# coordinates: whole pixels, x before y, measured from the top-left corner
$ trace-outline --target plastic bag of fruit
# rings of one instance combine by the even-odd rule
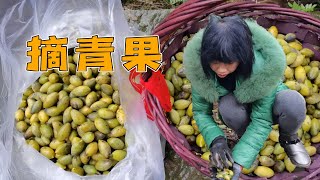
[[[159,134],[156,125],[147,119],[144,107],[139,94],[135,92],[128,80],[128,74],[121,65],[120,58],[124,51],[124,37],[133,36],[124,17],[121,1],[95,0],[68,1],[58,0],[46,1],[26,0],[13,4],[8,2],[7,9],[1,21],[0,65],[0,179],[125,179],[164,179],[163,156],[161,150]],[[26,71],[26,66],[30,59],[26,54],[27,50],[26,43],[35,35],[39,35],[43,39],[47,39],[51,35],[55,35],[59,38],[68,36],[68,49],[76,46],[77,38],[84,37],[90,37],[96,34],[103,36],[111,36],[115,38],[113,45],[115,49],[113,55],[114,73],[101,72],[93,68],[85,72],[75,72],[77,61],[77,55],[68,57],[69,72],[50,71],[42,73],[38,72]],[[78,174],[86,176],[81,178]]]

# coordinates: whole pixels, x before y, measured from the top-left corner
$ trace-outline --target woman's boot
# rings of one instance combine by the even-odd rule
[[[274,105],[273,107],[274,115],[277,116],[277,120],[279,124],[279,131],[280,135],[279,140],[280,144],[284,149],[287,155],[290,159],[292,163],[296,165],[297,167],[301,167],[305,168],[309,167],[311,163],[311,159],[304,146],[300,140],[297,134],[298,129],[300,128],[306,116],[306,105],[305,100],[302,95],[300,95],[297,91],[289,90],[285,90],[277,93]]]

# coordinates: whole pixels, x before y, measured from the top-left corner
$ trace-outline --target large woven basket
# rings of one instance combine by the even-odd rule
[[[187,41],[183,37],[189,34],[196,33],[199,29],[204,27],[207,23],[208,17],[211,13],[221,16],[239,15],[243,17],[248,17],[256,19],[259,24],[266,28],[275,25],[281,34],[295,33],[299,41],[303,42],[303,46],[310,48],[313,45],[320,46],[320,20],[313,17],[306,13],[280,7],[275,4],[257,4],[256,1],[249,1],[230,3],[223,0],[190,0],[180,6],[172,12],[154,29],[153,34],[159,35],[161,50],[165,64],[163,67],[163,73],[171,66],[171,57],[180,50],[181,52]],[[157,98],[153,96],[150,92],[144,90],[145,103],[148,105],[154,119],[161,133],[176,152],[183,159],[190,165],[193,166],[207,176],[211,175],[208,163],[197,156],[187,148],[181,134],[173,126],[168,123],[166,115],[162,109]],[[312,157],[313,162],[310,168],[302,171],[291,173],[284,172],[280,174],[276,174],[272,179],[320,179],[320,155],[318,154]],[[242,174],[241,179],[265,179],[263,178],[254,178]],[[315,59],[320,60],[320,52],[316,52]],[[143,75],[144,79],[150,77],[150,72]]]

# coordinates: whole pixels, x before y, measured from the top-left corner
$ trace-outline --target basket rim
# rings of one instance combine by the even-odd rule
[[[320,28],[320,19],[318,19],[305,12],[303,12],[287,8],[280,7],[279,5],[267,3],[257,3],[254,1],[248,1],[228,3],[223,0],[204,0],[206,1],[199,0],[188,0],[183,7],[179,7],[174,10],[164,19],[155,27],[152,33],[158,35],[160,39],[165,36],[167,31],[171,32],[170,31],[174,29],[178,29],[185,22],[180,20],[187,19],[193,20],[201,19],[201,15],[202,16],[208,13],[211,13],[215,11],[223,10],[225,8],[232,8],[236,9],[247,8],[251,8],[254,10],[263,10],[272,12],[276,12],[280,14],[293,16],[296,17],[300,17],[305,18],[304,20]],[[206,8],[211,5],[214,5],[219,2],[223,2],[221,6],[213,8],[212,12],[208,12],[207,13],[203,11],[197,12],[199,9]],[[185,15],[183,9],[190,7],[190,9],[195,6],[197,7],[187,15]]]

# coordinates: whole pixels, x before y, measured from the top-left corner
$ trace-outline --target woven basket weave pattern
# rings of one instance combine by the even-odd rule
[[[180,6],[171,13],[154,29],[153,34],[158,35],[161,43],[160,45],[165,65],[162,70],[165,71],[171,66],[171,57],[177,52],[182,50],[186,43],[184,36],[195,33],[201,28],[205,27],[208,17],[212,13],[224,17],[224,16],[239,15],[243,17],[256,19],[261,26],[267,28],[273,25],[277,26],[280,33],[285,34],[291,32],[296,34],[298,40],[308,47],[312,45],[320,46],[320,20],[313,17],[306,13],[280,7],[275,4],[258,4],[254,1],[248,1],[232,3],[228,3],[223,0],[190,0]],[[180,157],[186,161],[190,165],[196,168],[204,174],[210,176],[210,170],[207,162],[202,159],[189,150],[188,144],[182,134],[172,125],[170,125],[165,114],[162,109],[158,100],[145,90],[144,94],[147,103],[151,110],[156,123],[161,133]],[[285,172],[280,174],[275,175],[272,179],[292,179],[296,178],[301,179],[320,179],[317,175],[320,175],[320,163],[314,163],[320,161],[320,155],[315,155],[312,159],[314,162],[308,170],[294,173],[289,173]],[[242,179],[265,179],[263,178],[253,178],[248,176],[242,175]],[[146,73],[143,78],[147,78],[151,74]],[[317,148],[319,148],[317,143]]]

